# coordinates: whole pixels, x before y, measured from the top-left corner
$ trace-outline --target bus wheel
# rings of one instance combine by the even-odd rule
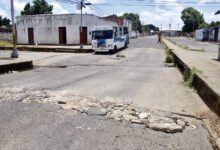
[[[114,52],[118,51],[117,50],[117,46],[114,46]]]
[[[127,42],[126,41],[124,48],[126,49],[128,46]]]

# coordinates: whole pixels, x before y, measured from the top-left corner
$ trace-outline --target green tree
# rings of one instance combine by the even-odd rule
[[[191,7],[187,7],[189,8],[186,8],[182,11],[181,18],[184,23],[184,25],[182,29],[185,32],[192,32],[197,29],[199,25],[204,23],[205,22],[204,19],[203,14],[202,14],[197,10]]]
[[[48,4],[45,0],[34,0],[33,3],[33,5],[32,5],[29,3],[26,4],[23,10],[22,12],[21,10],[21,15],[28,15],[43,14],[52,14],[53,8],[53,6]]]
[[[220,25],[220,21],[218,21],[214,22],[216,21],[212,21],[209,26],[209,27],[213,27],[218,26]]]
[[[148,31],[148,32],[152,30],[155,31],[159,31],[159,28],[153,25],[153,24],[149,24],[147,25],[143,25],[143,29],[144,31]]]
[[[6,18],[7,17],[4,18],[3,19],[1,15],[0,17],[0,27],[5,26],[5,27],[9,27],[10,25],[10,21],[11,23],[10,19]]]
[[[21,13],[22,17],[24,15],[29,15],[33,14],[33,11],[31,6],[29,2],[24,6],[23,12],[22,10]]]
[[[209,24],[205,22],[204,22],[200,24],[199,25],[197,29],[199,29],[208,28],[209,26]]]
[[[142,32],[142,25],[140,20],[140,16],[138,14],[132,13],[125,13],[121,16],[124,18],[128,20],[132,21],[132,29],[134,30],[138,30],[141,34]]]

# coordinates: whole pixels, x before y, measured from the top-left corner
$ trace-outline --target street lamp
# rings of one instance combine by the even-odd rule
[[[11,54],[11,58],[18,58],[18,52],[16,48],[16,29],[14,19],[14,4],[13,0],[11,0],[11,15],[12,25],[13,39],[13,49]]]

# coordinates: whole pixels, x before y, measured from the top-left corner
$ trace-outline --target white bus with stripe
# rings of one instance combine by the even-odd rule
[[[108,26],[110,27],[98,26],[100,27],[95,27],[92,31],[92,49],[96,52],[113,52],[119,50],[117,49],[125,48],[127,47],[129,43],[128,32],[127,27],[120,27]]]

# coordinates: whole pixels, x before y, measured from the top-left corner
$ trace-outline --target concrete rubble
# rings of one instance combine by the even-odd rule
[[[118,104],[110,102],[102,102],[88,98],[82,97],[80,96],[67,94],[66,92],[56,92],[56,93],[49,91],[41,90],[43,91],[32,91],[25,89],[17,89],[9,88],[0,90],[0,102],[2,101],[15,100],[26,103],[50,103],[55,104],[60,106],[64,109],[72,109],[77,112],[84,113],[88,115],[96,115],[103,116],[107,118],[112,119],[119,121],[127,121],[134,124],[141,124],[150,129],[167,133],[172,133],[183,132],[184,128],[195,126],[191,124],[185,119],[169,112],[165,112],[145,110],[138,108],[133,107],[131,104],[123,103]]]

